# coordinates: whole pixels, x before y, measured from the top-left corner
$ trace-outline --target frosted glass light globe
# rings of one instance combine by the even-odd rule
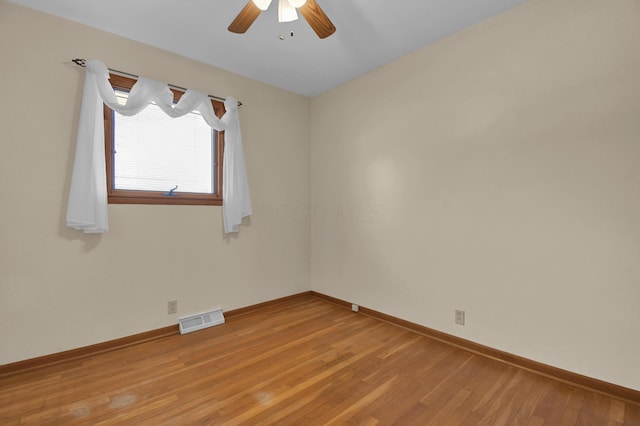
[[[263,11],[267,10],[270,4],[271,4],[271,0],[252,0],[255,5]]]

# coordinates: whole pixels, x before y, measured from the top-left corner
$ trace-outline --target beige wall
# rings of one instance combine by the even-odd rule
[[[640,2],[636,0],[531,0],[521,6],[414,53],[312,100],[312,215],[311,289],[524,357],[640,390],[640,195]],[[466,310],[467,324],[463,327],[454,324],[454,309]]]
[[[175,324],[179,315],[186,315],[217,307],[229,310],[309,290],[309,220],[304,216],[291,217],[292,206],[309,205],[309,99],[122,38],[0,1],[0,94],[0,206],[0,365],[74,348]],[[69,62],[74,57],[97,58],[115,68],[224,96],[231,94],[245,103],[240,112],[254,212],[250,225],[241,227],[240,237],[223,238],[220,207],[110,205],[110,231],[103,235],[87,235],[65,228],[64,221],[84,71]],[[167,315],[167,300],[178,299],[178,315]],[[282,117],[287,117],[286,127],[278,124]]]

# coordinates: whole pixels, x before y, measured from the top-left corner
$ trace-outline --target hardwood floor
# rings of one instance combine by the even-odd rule
[[[182,336],[175,335],[110,352],[0,378],[0,424],[105,424],[146,425],[235,424],[322,425],[329,424],[472,425],[640,425],[640,406],[570,386],[518,368],[465,351],[363,315],[356,314],[313,296],[305,296],[257,311],[230,318],[226,324]]]

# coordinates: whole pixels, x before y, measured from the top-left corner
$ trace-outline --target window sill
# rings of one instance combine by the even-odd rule
[[[190,193],[178,193],[173,196],[164,196],[162,193],[148,192],[141,194],[137,191],[118,191],[118,194],[108,194],[108,204],[137,204],[160,205],[205,205],[222,206],[222,198],[218,196],[214,195]]]

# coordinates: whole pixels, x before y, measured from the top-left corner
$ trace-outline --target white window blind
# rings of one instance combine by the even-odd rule
[[[114,140],[115,151],[113,156],[114,178],[114,189],[157,191],[166,192],[177,186],[176,192],[211,193],[215,191],[215,175],[212,168],[215,163],[215,131],[204,121],[199,113],[194,111],[178,118],[172,118],[166,115],[154,102],[141,112],[133,116],[125,116],[114,112]],[[126,105],[127,92],[115,91],[119,104]]]

